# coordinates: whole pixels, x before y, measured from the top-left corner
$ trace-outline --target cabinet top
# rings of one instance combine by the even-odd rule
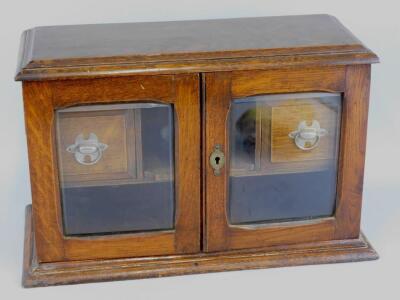
[[[264,69],[289,66],[302,65],[353,64],[357,63],[366,64],[378,62],[377,56],[367,48],[335,18],[329,15],[304,15],[298,16],[264,17],[211,20],[156,22],[117,24],[77,25],[38,27],[25,31],[22,36],[16,80],[43,80],[88,77],[117,76],[132,74],[169,74],[173,73],[223,71],[260,68]]]

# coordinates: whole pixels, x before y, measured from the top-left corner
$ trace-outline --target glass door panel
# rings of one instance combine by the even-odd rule
[[[64,235],[86,235],[173,229],[174,225],[175,195],[174,186],[174,120],[172,106],[166,104],[136,103],[130,104],[81,106],[59,110],[56,114],[59,171],[64,231]]]
[[[228,217],[231,224],[263,223],[324,217],[333,215],[335,208],[338,152],[341,108],[341,94],[327,93],[299,93],[297,94],[263,95],[237,99],[232,102],[229,119],[230,161],[228,199]]]

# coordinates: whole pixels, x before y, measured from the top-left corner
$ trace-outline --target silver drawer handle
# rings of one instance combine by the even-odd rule
[[[74,144],[70,145],[66,148],[67,151],[74,154],[75,159],[79,164],[86,165],[93,165],[97,163],[101,159],[103,151],[107,149],[108,145],[99,142],[97,137],[95,133],[90,133],[88,139],[84,138],[83,134],[79,134],[76,138]]]
[[[293,139],[297,147],[302,150],[306,151],[311,150],[317,147],[319,143],[321,137],[325,136],[327,134],[327,130],[320,127],[319,121],[313,120],[311,126],[307,126],[306,121],[301,121],[298,126],[297,130],[290,133],[289,137]]]

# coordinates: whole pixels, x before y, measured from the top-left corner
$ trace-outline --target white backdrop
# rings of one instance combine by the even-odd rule
[[[398,287],[400,260],[400,182],[398,173],[400,166],[400,116],[399,81],[400,59],[400,22],[398,0],[367,1],[363,0],[338,0],[332,1],[310,0],[292,1],[288,0],[270,1],[240,0],[154,1],[121,0],[103,1],[98,0],[62,1],[38,0],[32,1],[2,0],[0,14],[0,208],[0,294],[2,299],[18,299],[24,297],[59,300],[80,297],[102,299],[116,298],[121,299],[239,299],[286,299],[290,297],[313,299],[334,299],[351,296],[356,298],[373,299],[377,298],[400,299]],[[24,210],[25,205],[31,202],[20,83],[13,83],[20,35],[23,30],[34,26],[89,23],[105,23],[241,17],[304,14],[328,13],[336,16],[359,38],[381,57],[381,64],[372,66],[372,77],[370,115],[362,223],[364,231],[381,256],[380,260],[372,262],[234,272],[119,282],[33,289],[23,290],[20,285],[22,261]]]

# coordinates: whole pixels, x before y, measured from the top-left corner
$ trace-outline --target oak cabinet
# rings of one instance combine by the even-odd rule
[[[23,285],[34,286],[172,275],[228,270],[377,259],[377,255],[360,231],[360,219],[371,63],[379,62],[377,56],[364,46],[333,17],[325,15],[296,16],[175,22],[42,27],[25,31],[22,37],[21,55],[16,80],[22,80],[32,189],[32,206],[27,207],[24,273]]]

